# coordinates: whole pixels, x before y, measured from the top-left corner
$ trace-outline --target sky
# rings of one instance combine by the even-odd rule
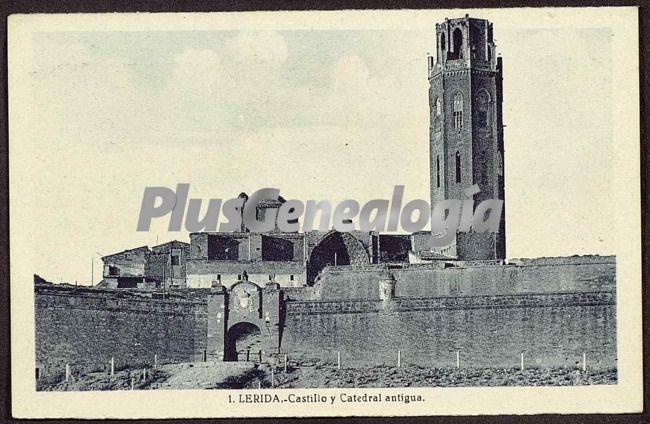
[[[29,142],[23,148],[29,149],[30,191],[11,194],[20,197],[35,223],[29,234],[33,244],[34,272],[52,281],[90,283],[91,275],[96,284],[101,278],[101,256],[127,249],[176,239],[188,241],[187,232],[167,232],[167,219],[154,220],[150,232],[135,232],[144,188],[190,183],[190,197],[227,199],[265,187],[278,187],[285,198],[339,201],[350,198],[363,203],[375,198],[390,199],[394,185],[405,185],[405,199],[429,199],[428,106],[427,54],[435,51],[435,23],[456,16],[442,13],[431,15],[430,25],[395,28],[365,26],[361,29],[165,30],[38,31],[32,35],[32,68],[24,75],[32,89]],[[617,213],[613,202],[602,202],[612,197],[613,138],[612,41],[615,29],[605,26],[537,26],[493,12],[486,15],[493,23],[497,49],[503,60],[507,257],[567,256],[577,254],[611,254],[615,251],[610,218]]]

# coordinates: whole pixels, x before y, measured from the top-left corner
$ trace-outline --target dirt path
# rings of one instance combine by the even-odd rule
[[[161,369],[170,376],[164,381],[156,385],[152,385],[151,389],[204,389],[219,388],[225,385],[231,386],[244,385],[250,380],[256,378],[256,369],[253,363],[237,362],[196,362],[192,363],[171,364],[162,366]]]

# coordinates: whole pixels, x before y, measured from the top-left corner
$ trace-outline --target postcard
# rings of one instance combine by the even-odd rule
[[[8,21],[12,412],[18,418],[146,418],[379,416],[641,412],[642,372],[638,25],[636,8],[530,8],[512,9],[13,15]]]

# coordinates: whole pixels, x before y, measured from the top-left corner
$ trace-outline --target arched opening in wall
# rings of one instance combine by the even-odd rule
[[[240,322],[231,327],[227,333],[224,359],[227,361],[261,362],[262,356],[262,342],[260,328],[253,324],[248,322]]]
[[[435,102],[434,107],[434,131],[436,132],[440,132],[441,130],[442,100],[438,97]]]
[[[440,43],[441,51],[444,51],[446,48],[446,43],[445,34],[446,33],[442,32],[440,38]]]
[[[463,102],[463,98],[462,93],[458,92],[454,95],[453,102],[453,116],[454,120],[453,124],[455,129],[462,129],[463,125],[463,109],[464,107]]]
[[[487,49],[487,61],[491,61],[492,55],[492,50],[490,46],[488,46]]]
[[[320,240],[313,249],[309,259],[307,276],[309,285],[313,285],[321,271],[328,266],[358,265],[369,264],[370,262],[368,253],[365,247],[360,241],[350,234],[333,231]]]
[[[461,28],[456,28],[452,33],[450,44],[451,44],[452,48],[448,53],[448,60],[462,59],[463,55],[462,56],[463,37]]]
[[[437,155],[436,158],[436,187],[439,188],[441,184],[440,183],[440,164],[439,155]]]
[[[461,176],[462,178],[461,171],[461,162],[460,153],[456,151],[455,160],[455,177],[456,183],[461,183]]]

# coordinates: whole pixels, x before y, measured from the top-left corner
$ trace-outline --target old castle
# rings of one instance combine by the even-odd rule
[[[523,351],[533,366],[568,366],[587,354],[592,367],[616,367],[615,258],[599,256],[506,260],[505,217],[498,233],[458,233],[452,246],[434,252],[427,247],[428,233],[405,235],[331,231],[251,233],[245,228],[233,233],[191,233],[189,243],[174,241],[151,247],[143,246],[104,257],[103,282],[96,288],[73,288],[40,282],[36,284],[37,373],[59,371],[66,362],[80,369],[93,368],[114,356],[125,363],[151,360],[154,355],[169,361],[208,360],[262,360],[281,354],[332,360],[335,351],[349,363],[363,364],[392,363],[398,350],[405,363],[451,366],[457,351],[470,366],[513,366]],[[474,183],[482,189],[476,200],[504,197],[504,152],[502,106],[502,59],[497,57],[491,22],[466,16],[436,24],[436,56],[429,58],[430,156],[430,188],[432,204],[447,198],[461,199],[463,190]],[[280,206],[282,199],[258,204],[258,215]]]

